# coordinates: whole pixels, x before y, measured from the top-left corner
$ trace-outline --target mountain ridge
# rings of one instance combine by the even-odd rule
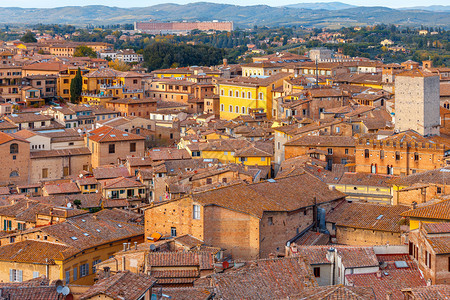
[[[255,25],[262,26],[285,26],[332,27],[373,25],[378,23],[418,26],[422,25],[429,26],[440,26],[446,28],[450,27],[450,12],[442,12],[422,10],[402,10],[379,6],[371,7],[355,6],[335,10],[319,9],[297,8],[286,6],[273,7],[266,5],[243,6],[226,4],[219,4],[207,2],[196,2],[187,4],[161,3],[153,6],[125,8],[100,5],[76,6],[69,6],[53,8],[40,8],[0,7],[0,24],[69,24],[79,26],[84,26],[88,24],[99,25],[132,23],[136,21],[209,21],[213,20],[226,21],[233,21],[236,27],[248,28]]]

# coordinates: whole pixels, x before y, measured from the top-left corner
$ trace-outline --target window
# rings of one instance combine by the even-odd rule
[[[200,205],[193,205],[193,219],[198,220],[200,219]]]
[[[261,157],[261,161],[265,161],[267,159],[265,157]]]
[[[132,143],[130,143],[130,152],[136,152],[136,143],[134,142]]]
[[[227,183],[227,178],[222,178],[222,183]]]
[[[74,267],[73,270],[73,279],[75,282],[78,278],[78,271],[77,267]]]
[[[232,93],[233,93],[230,89],[229,94],[229,96],[232,97]]]
[[[248,92],[248,97],[250,100],[251,96],[251,92]]]
[[[92,264],[92,273],[95,274],[96,272],[96,264],[97,264],[101,263],[101,259],[97,259],[93,261]]]
[[[327,151],[328,151],[328,155],[332,155],[333,153],[333,149],[332,148],[328,148]]]
[[[349,153],[349,149],[345,149],[345,155],[348,155]]]
[[[229,112],[233,112],[233,108],[232,105],[229,105]]]
[[[48,168],[43,168],[42,171],[42,178],[48,178]]]
[[[206,180],[206,184],[212,184],[212,178],[207,178]]]
[[[109,144],[109,151],[110,155],[111,153],[115,153],[115,144]]]
[[[247,159],[246,157],[245,157],[240,157],[239,159],[241,163],[242,161],[242,163],[248,160]]]
[[[20,174],[16,171],[12,171],[10,174],[11,179],[13,177],[18,177],[19,175]]]
[[[245,110],[246,111],[244,106],[243,108],[242,106],[242,114],[245,114]]]
[[[442,191],[441,187],[437,187],[437,193],[440,194],[442,193]]]
[[[14,269],[10,269],[10,282],[22,282],[23,280],[23,271],[21,270]]]
[[[364,153],[365,158],[369,158],[369,149],[366,149],[365,148]]]
[[[384,159],[384,150],[380,150],[380,159]]]
[[[414,161],[419,161],[419,155],[416,151],[414,154]]]
[[[10,154],[17,154],[19,149],[18,148],[18,144],[16,143],[14,143],[10,145]]]
[[[268,217],[268,225],[273,225],[273,217]]]
[[[220,110],[223,111],[224,111],[224,104],[220,104]]]
[[[400,160],[400,153],[401,152],[397,151],[395,153],[395,160],[398,161]]]
[[[87,263],[80,265],[80,278],[89,275],[89,264]]]
[[[314,276],[317,277],[315,278],[320,277],[320,267],[315,267],[313,268],[314,274]]]
[[[69,167],[63,167],[63,176],[68,176],[69,174]]]
[[[172,237],[176,237],[177,236],[176,231],[176,227],[171,227],[171,235]]]
[[[18,223],[18,230],[22,231],[26,229],[26,224],[24,223]]]
[[[235,112],[238,113],[239,113],[239,106],[236,105],[235,108]]]
[[[33,279],[36,278],[40,277],[39,276],[39,272],[37,271],[33,271]]]

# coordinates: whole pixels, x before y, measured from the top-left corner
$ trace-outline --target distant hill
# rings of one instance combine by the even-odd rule
[[[383,7],[353,7],[335,10],[325,9],[307,9],[303,6],[298,8],[294,7],[273,7],[265,5],[243,6],[202,2],[183,5],[166,3],[147,7],[131,8],[123,8],[95,5],[78,7],[72,6],[45,9],[39,8],[0,8],[0,24],[69,24],[83,26],[89,24],[99,25],[132,23],[136,21],[147,21],[151,20],[166,21],[208,21],[212,20],[233,21],[236,27],[251,27],[255,25],[278,26],[301,25],[305,26],[326,27],[359,26],[383,23],[416,26],[424,25],[429,26],[440,26],[446,28],[450,27],[450,12],[437,12],[426,10],[400,10]],[[331,7],[337,7],[335,2]]]
[[[312,3],[302,3],[287,5],[285,5],[285,7],[294,8],[299,8],[315,10],[338,10],[356,7],[356,6],[340,2],[319,2],[315,3],[311,2]]]
[[[434,5],[430,6],[418,6],[410,7],[400,8],[400,10],[421,10],[437,12],[450,12],[450,6],[438,5]]]

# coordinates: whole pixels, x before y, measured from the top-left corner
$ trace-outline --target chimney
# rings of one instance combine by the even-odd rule
[[[137,242],[134,242],[134,245],[136,251],[137,249]]]
[[[227,66],[228,65],[227,60],[225,57],[223,60],[223,66]]]
[[[128,250],[130,250],[130,247],[131,243],[129,241],[127,245],[128,245]]]
[[[127,251],[127,243],[123,243],[123,250],[124,252]]]
[[[381,278],[382,276],[382,272],[381,271],[377,271],[376,276],[377,274],[377,278]]]
[[[105,267],[103,268],[104,272],[104,276],[105,278],[109,278],[110,274],[110,269],[109,267]]]
[[[387,292],[386,295],[386,300],[391,300],[392,298],[392,292]]]

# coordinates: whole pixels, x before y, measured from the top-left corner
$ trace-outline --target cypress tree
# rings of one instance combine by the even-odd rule
[[[82,80],[81,71],[79,67],[76,74],[76,76],[72,80],[70,86],[70,99],[71,103],[78,103],[80,99],[82,90]]]

